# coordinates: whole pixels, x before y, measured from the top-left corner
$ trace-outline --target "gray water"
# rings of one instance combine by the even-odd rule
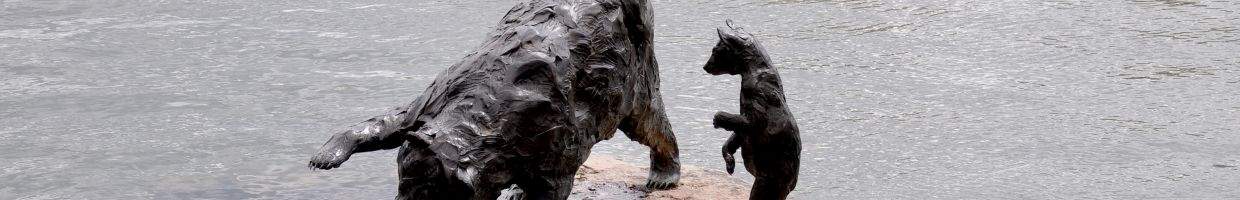
[[[800,199],[1051,199],[1240,198],[1240,89],[1240,1],[1230,0],[1005,0],[782,0],[753,1],[655,0],[656,50],[661,65],[662,87],[685,164],[723,169],[718,150],[727,133],[711,128],[708,118],[717,110],[736,112],[739,77],[708,77],[700,68],[716,40],[714,30],[728,17],[762,40],[782,73],[790,106],[800,123],[804,145],[801,180],[794,196]],[[304,164],[330,133],[413,99],[437,74],[475,48],[513,3],[509,1],[413,1],[331,2],[314,0],[214,1],[0,0],[0,199],[390,199],[396,194],[395,150],[355,155],[341,170],[311,171]],[[622,137],[598,145],[595,154],[614,155],[642,163],[646,150]]]

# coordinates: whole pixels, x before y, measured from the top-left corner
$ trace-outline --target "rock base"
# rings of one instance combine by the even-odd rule
[[[692,166],[682,166],[682,173],[679,186],[670,190],[662,190],[650,191],[644,188],[648,167],[643,167],[621,161],[613,157],[598,155],[592,155],[578,171],[570,199],[665,199],[688,200],[738,200],[749,199],[749,185],[731,176],[725,172]]]

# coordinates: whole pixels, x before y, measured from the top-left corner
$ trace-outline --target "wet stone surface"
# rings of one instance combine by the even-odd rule
[[[684,166],[681,184],[671,190],[647,190],[644,186],[648,168],[621,161],[611,156],[592,156],[579,170],[573,190],[573,195],[568,199],[665,199],[688,200],[743,200],[749,197],[750,186],[751,185],[729,175],[724,171],[694,166]]]

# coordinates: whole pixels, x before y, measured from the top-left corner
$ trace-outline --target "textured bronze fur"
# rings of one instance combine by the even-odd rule
[[[312,168],[335,169],[353,153],[399,148],[400,199],[495,199],[503,189],[515,184],[523,190],[527,199],[565,199],[570,194],[574,174],[597,142],[611,138],[618,129],[630,138],[651,148],[651,170],[647,186],[658,189],[672,187],[678,182],[680,170],[677,145],[665,114],[659,89],[658,67],[654,57],[649,6],[645,0],[532,0],[513,7],[483,45],[444,72],[412,103],[356,125],[345,131],[334,134],[310,161]]]
[[[756,178],[751,191],[750,199],[761,200],[784,199],[794,189],[798,178],[801,146],[799,136],[799,131],[794,118],[788,110],[780,78],[763,48],[752,36],[732,27],[729,21],[729,28],[717,29],[720,39],[704,69],[709,73],[715,75],[740,75],[742,79],[740,99],[740,115],[723,112],[717,113],[714,118],[715,127],[734,132],[725,143],[722,152],[728,173],[734,172],[734,153],[740,148],[746,169]]]

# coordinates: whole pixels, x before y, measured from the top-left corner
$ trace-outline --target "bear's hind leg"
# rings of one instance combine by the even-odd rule
[[[792,186],[795,185],[795,179],[790,186],[784,178],[779,178],[759,177],[763,175],[756,175],[754,183],[751,189],[750,195],[750,200],[781,200],[786,199],[788,195],[792,190]]]
[[[541,177],[537,179],[544,179],[539,181],[520,183],[519,185],[525,192],[525,200],[554,200],[567,199],[571,195],[574,179],[573,173],[568,175],[558,175],[547,177]]]

